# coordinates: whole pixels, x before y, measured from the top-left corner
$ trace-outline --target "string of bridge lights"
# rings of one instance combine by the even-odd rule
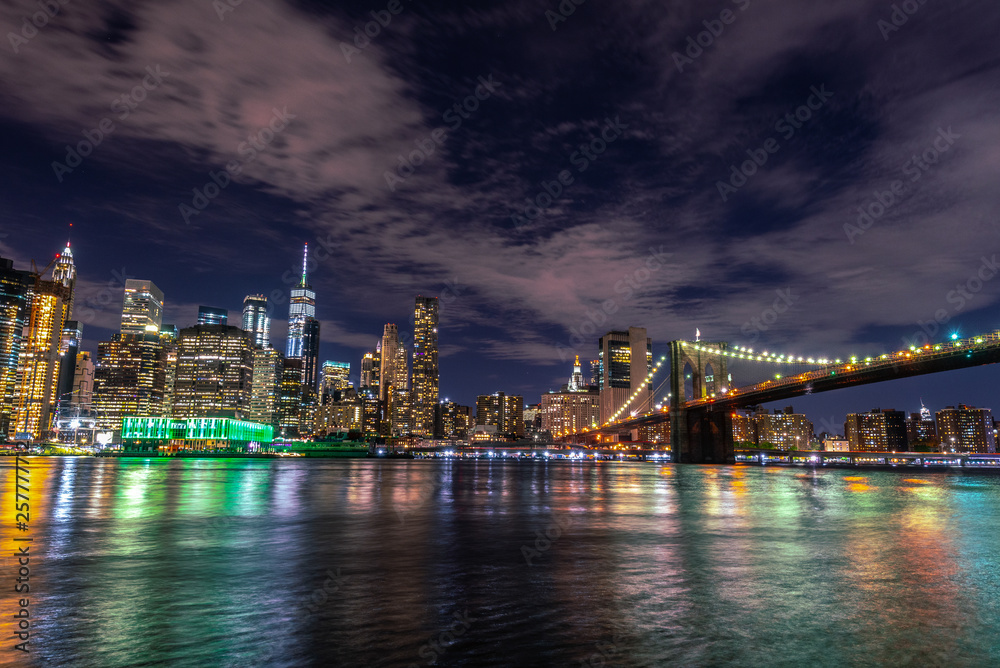
[[[615,422],[620,415],[625,411],[651,381],[666,359],[664,355],[660,359],[656,364],[650,373],[646,377],[642,383],[640,389],[633,393],[617,412],[613,414],[609,420],[604,424],[607,426]]]
[[[782,364],[813,364],[818,365],[841,364],[843,360],[824,358],[806,358],[799,356],[773,353],[766,351],[755,353],[752,348],[744,347],[734,347],[733,349],[721,350],[717,348],[700,345],[699,343],[683,342],[683,345],[692,347],[696,350],[737,359]]]

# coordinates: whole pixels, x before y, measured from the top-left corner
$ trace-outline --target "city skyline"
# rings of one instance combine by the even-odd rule
[[[124,23],[68,9],[0,64],[10,102],[0,116],[12,150],[4,154],[8,211],[0,251],[21,269],[54,256],[71,224],[86,350],[116,330],[114,304],[126,278],[150,278],[167,293],[166,321],[193,325],[198,304],[213,304],[237,314],[247,293],[282,296],[271,312],[274,341],[285,338],[288,289],[298,281],[297,252],[308,242],[316,259],[311,274],[323,339],[319,359],[360,359],[386,322],[402,322],[416,294],[438,296],[450,333],[440,341],[441,393],[468,405],[483,391],[503,390],[532,397],[561,384],[566,361],[595,358],[598,332],[645,326],[658,358],[666,341],[693,335],[816,356],[880,355],[914,339],[996,330],[995,194],[995,120],[991,20],[1000,9],[980,2],[949,8],[923,5],[901,25],[892,24],[890,8],[872,0],[786,11],[759,3],[676,4],[655,13],[639,1],[615,9],[589,4],[555,20],[533,3],[475,4],[459,10],[433,1],[410,6],[357,54],[342,49],[371,18],[362,3],[308,3],[308,9],[266,0],[219,15],[210,7],[116,7]],[[915,410],[920,394],[978,405],[994,404],[989,373],[964,370],[927,383],[881,386],[882,400],[824,395],[822,412],[841,413],[872,403]],[[159,40],[179,30],[212,47],[188,68],[186,40]],[[80,53],[95,85],[66,97]],[[231,108],[210,93],[243,76],[261,85],[234,89]],[[88,136],[99,142],[79,163],[70,155]],[[321,81],[306,75],[315,61],[329,65]],[[260,36],[261,49],[248,49],[237,37]],[[20,26],[16,7],[0,14]],[[719,23],[725,8],[733,10],[733,23]],[[562,75],[585,64],[586,77]],[[530,66],[513,54],[532,53]]]

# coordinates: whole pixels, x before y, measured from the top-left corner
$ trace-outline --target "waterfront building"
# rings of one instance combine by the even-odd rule
[[[341,390],[336,401],[332,398],[318,408],[314,428],[314,432],[317,437],[322,437],[328,434],[346,431],[362,432],[364,421],[364,398],[360,396],[352,389]]]
[[[198,325],[228,325],[228,310],[223,308],[207,306],[199,306],[197,322]]]
[[[70,288],[58,281],[46,281],[37,276],[30,290],[30,300],[19,357],[11,433],[15,438],[36,440],[46,437],[51,429],[59,378],[59,353],[63,328],[66,322],[71,294]]]
[[[853,414],[847,415],[845,423],[845,433],[851,451],[864,452],[902,452],[907,450],[906,429],[904,415],[901,411],[877,408],[867,413]]]
[[[814,427],[804,414],[795,414],[790,406],[781,411],[775,409],[772,414],[765,411],[756,412],[753,416],[757,445],[762,446],[772,446],[777,449],[785,450],[794,449],[804,450],[809,449],[814,435]]]
[[[29,310],[29,294],[34,281],[33,275],[29,272],[14,269],[12,260],[0,257],[0,437],[11,434],[12,420],[15,408],[18,366],[22,344],[22,334]]]
[[[394,437],[406,436],[414,433],[414,417],[413,394],[409,389],[397,390],[393,389],[390,394],[387,413],[390,427],[390,435]]]
[[[148,331],[148,327],[153,324],[158,332],[162,323],[164,296],[161,290],[150,280],[126,279],[123,304],[121,326],[121,334],[144,334]]]
[[[477,397],[477,405],[475,423],[479,426],[490,426],[495,427],[497,433],[512,438],[522,438],[525,434],[523,419],[523,397],[515,395],[509,396],[502,392],[497,392],[490,395],[481,395]]]
[[[455,402],[447,400],[439,401],[436,413],[435,437],[449,439],[467,439],[471,421],[470,417],[471,411],[470,407],[459,405]]]
[[[277,433],[284,438],[297,438],[300,433],[300,418],[302,410],[303,397],[302,372],[302,358],[284,358],[282,362],[282,369],[281,378],[278,390],[278,424]]]
[[[936,413],[937,423],[937,430],[942,450],[950,452],[983,454],[996,452],[996,438],[994,432],[994,423],[991,409],[971,407],[960,403],[957,407],[949,406]]]
[[[534,434],[542,429],[542,403],[526,405],[523,412],[523,419],[526,435]]]
[[[127,451],[138,451],[166,455],[184,451],[245,453],[259,451],[269,451],[273,438],[273,427],[240,419],[204,417],[179,419],[168,417],[125,417],[120,424],[122,448]]]
[[[631,327],[626,331],[609,331],[599,339],[599,365],[600,419],[602,424],[607,423],[615,413],[624,407],[620,417],[645,414],[652,411],[652,388],[646,377],[652,372],[652,346],[644,328]]]
[[[362,433],[365,438],[370,438],[379,435],[381,427],[382,413],[381,404],[376,389],[372,388],[362,387],[358,392],[359,400],[362,404]]]
[[[179,333],[177,327],[171,324],[163,324],[159,332],[160,339],[163,344],[166,358],[163,409],[163,415],[169,416],[173,414],[178,351],[178,341]]]
[[[439,313],[439,303],[436,297],[417,296],[415,300],[412,387],[414,435],[429,437],[434,433],[435,409],[438,404],[439,392],[438,339]]]
[[[173,416],[178,418],[199,417],[228,417],[242,419],[249,415],[253,358],[249,335],[240,328],[228,325],[197,325],[180,330],[173,407]]]
[[[837,436],[829,436],[822,441],[823,450],[829,452],[846,452],[850,450],[850,444],[847,438]]]
[[[405,390],[409,388],[407,363],[405,347],[400,343],[398,329],[395,324],[390,323],[385,325],[380,347],[381,356],[380,383],[380,398],[384,403],[388,403],[391,390]]]
[[[97,427],[106,430],[118,430],[124,416],[161,416],[165,414],[164,401],[165,395],[167,358],[165,345],[156,332],[151,331],[144,334],[113,334],[111,341],[99,342],[94,371],[93,407],[97,417]]]
[[[278,408],[283,367],[283,357],[279,351],[270,347],[256,347],[255,343],[252,354],[253,364],[249,419],[253,422],[278,426]]]

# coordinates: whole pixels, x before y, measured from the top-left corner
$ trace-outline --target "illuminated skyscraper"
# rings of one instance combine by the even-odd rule
[[[82,345],[82,324],[73,320],[68,320],[63,328],[60,344],[60,367],[57,394],[55,400],[57,409],[72,401],[72,396],[76,366],[77,355]]]
[[[289,322],[285,357],[289,359],[300,359],[304,357],[304,345],[306,322],[310,319],[315,318],[315,293],[307,280],[308,244],[305,244],[301,279],[298,285],[292,288],[289,309]]]
[[[66,321],[71,290],[60,282],[42,280],[38,278],[31,289],[31,302],[19,358],[18,376],[15,393],[16,401],[12,431],[16,438],[42,439],[51,426],[58,385],[59,361],[59,351],[63,327]]]
[[[936,413],[938,433],[942,450],[948,452],[963,452],[981,454],[997,452],[994,431],[994,423],[991,409],[971,407],[960,403],[957,408],[950,406]]]
[[[849,443],[850,450],[858,452],[899,452],[907,450],[907,442],[905,420],[904,414],[900,411],[877,408],[867,413],[857,414],[847,414],[845,422],[845,435]]]
[[[253,362],[250,338],[241,328],[227,325],[198,325],[180,330],[173,410],[173,416],[178,418],[199,417],[225,417],[245,419],[249,416]]]
[[[278,422],[278,405],[282,373],[284,368],[282,355],[279,351],[269,347],[255,347],[253,353],[253,373],[251,387],[250,414],[250,420],[254,422],[276,426]]]
[[[322,404],[332,401],[335,393],[345,390],[352,386],[350,379],[350,363],[333,361],[328,360],[324,362],[322,369],[321,389],[320,394]]]
[[[380,342],[375,351],[364,353],[361,365],[360,388],[367,388],[374,389],[376,397],[378,396],[378,389],[380,384],[381,362]]]
[[[439,304],[436,297],[417,296],[415,302],[413,356],[413,434],[431,437],[434,433],[434,422],[435,408],[438,404],[439,389],[438,342]]]
[[[515,395],[509,396],[502,392],[498,392],[491,395],[480,395],[477,399],[477,406],[475,419],[476,425],[495,427],[497,433],[510,437],[523,437],[525,432],[523,418],[524,406],[523,397]]]
[[[12,260],[0,258],[0,434],[9,434],[15,405],[18,365],[22,343],[22,331],[29,312],[29,292],[34,280],[29,272],[14,269]]]
[[[390,388],[397,390],[408,389],[408,372],[404,347],[400,344],[397,326],[391,323],[385,325],[380,347],[381,355],[380,384],[380,400],[388,404]],[[403,351],[402,358],[399,353]],[[402,369],[400,363],[402,359]]]
[[[164,415],[164,401],[166,385],[167,356],[166,347],[158,333],[150,331],[143,334],[114,334],[111,341],[99,342],[94,372],[93,406],[96,412],[98,428],[118,431],[121,427],[123,417],[130,416],[150,417]]]
[[[252,342],[256,348],[271,348],[270,338],[269,340],[270,319],[267,313],[267,297],[263,295],[247,295],[244,300],[242,323],[242,328],[251,335]]]
[[[145,334],[151,324],[158,331],[162,323],[162,317],[164,296],[161,290],[148,280],[126,279],[121,324],[121,334]]]
[[[67,306],[67,319],[72,318],[73,305],[75,293],[76,270],[74,260],[69,241],[67,241],[66,247],[59,255],[53,270],[53,281],[58,282],[69,289],[69,296]]]
[[[602,424],[606,423],[614,414],[624,407],[619,417],[629,417],[632,413],[641,414],[652,410],[651,402],[652,394],[650,385],[645,379],[652,370],[652,352],[651,339],[647,337],[645,328],[630,327],[627,331],[610,331],[599,339],[599,347],[601,419]]]
[[[228,310],[217,307],[203,306],[199,306],[197,324],[202,325],[228,325]]]

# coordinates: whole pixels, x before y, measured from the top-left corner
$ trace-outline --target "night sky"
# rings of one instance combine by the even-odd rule
[[[1000,5],[986,1],[870,1],[582,2],[282,2],[277,0],[73,1],[25,24],[46,2],[15,0],[0,4],[5,39],[0,64],[0,125],[3,199],[0,253],[25,269],[32,258],[44,265],[63,247],[69,224],[79,275],[77,302],[89,349],[118,329],[124,276],[152,280],[166,293],[166,323],[194,325],[198,304],[228,308],[236,325],[246,293],[282,294],[273,314],[272,342],[283,351],[288,289],[298,273],[303,243],[324,251],[310,273],[322,326],[322,359],[351,361],[356,383],[361,353],[374,347],[386,321],[409,330],[416,294],[441,296],[441,395],[466,404],[493,390],[524,394],[528,403],[567,381],[573,353],[595,358],[598,336],[608,329],[646,326],[658,358],[670,339],[695,337],[813,356],[875,355],[919,343],[922,321],[937,339],[998,329],[1000,226]],[[845,412],[882,406],[915,412],[921,396],[932,410],[960,402],[998,409],[995,367],[987,367],[784,401],[841,430]]]

